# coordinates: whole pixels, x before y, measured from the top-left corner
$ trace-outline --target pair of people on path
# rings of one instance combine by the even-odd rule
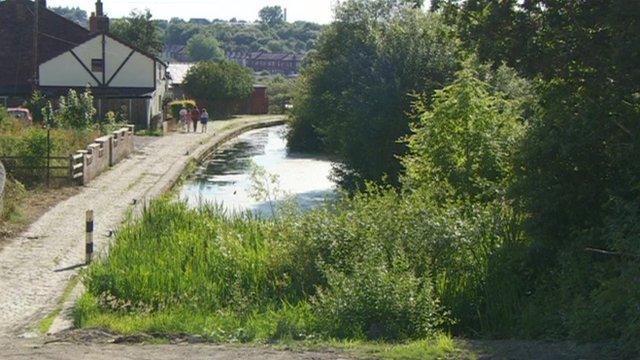
[[[186,125],[187,132],[190,132],[191,126],[193,126],[193,132],[196,133],[197,131],[198,121],[202,125],[201,130],[202,134],[207,132],[207,127],[210,117],[205,107],[200,112],[196,107],[190,111],[183,107],[179,113],[182,123]]]

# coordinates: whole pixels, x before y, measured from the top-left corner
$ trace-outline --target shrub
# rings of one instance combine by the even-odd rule
[[[286,78],[280,75],[267,82],[267,87],[269,103],[269,114],[282,114],[286,112],[285,106],[290,103],[293,97],[293,93],[295,80]]]
[[[197,107],[195,100],[177,100],[169,103],[171,113],[174,119],[180,119],[180,114],[179,116],[180,111],[182,108],[186,108],[187,110],[191,110]]]
[[[432,337],[447,321],[447,317],[435,295],[427,279],[418,279],[408,271],[388,269],[383,265],[375,265],[371,262],[357,265],[353,273],[329,272],[327,290],[320,290],[315,301],[316,310],[320,329],[330,336],[341,338],[400,340],[412,338]]]
[[[25,107],[28,108],[33,116],[34,122],[39,123],[44,123],[44,117],[43,110],[47,105],[48,100],[40,91],[36,90],[32,94]]]
[[[47,144],[46,146],[47,130],[37,126],[33,126],[14,119],[0,120],[0,155],[7,156],[20,156],[25,158],[18,161],[12,161],[5,164],[15,178],[29,186],[44,181],[44,168],[36,169],[19,169],[15,166],[22,167],[34,166],[39,167],[46,165]],[[84,148],[96,138],[100,136],[100,132],[93,129],[80,131],[69,129],[54,128],[50,130],[51,136],[50,150],[52,156],[67,156],[79,150]],[[51,160],[51,166],[68,166],[67,162],[63,160]],[[65,170],[53,170],[61,175],[66,174]]]
[[[20,207],[26,195],[26,189],[21,183],[11,178],[7,177],[5,181],[4,194],[0,194],[0,222],[5,221],[11,221],[21,217]]]
[[[510,159],[523,132],[520,104],[505,98],[503,94],[492,95],[489,84],[480,79],[471,62],[467,61],[464,68],[456,74],[456,80],[450,85],[436,92],[431,110],[426,111],[426,105],[420,105],[417,110],[422,114],[413,129],[413,134],[408,137],[409,155],[402,160],[408,172],[405,178],[405,185],[414,188],[425,186],[434,188],[434,192],[440,193],[439,199],[471,199],[476,202],[486,202],[505,195],[506,183],[511,177]]]
[[[55,142],[48,143],[46,131],[35,128],[28,128],[17,144],[17,149],[16,156],[23,157],[20,162],[21,166],[28,167],[25,169],[17,169],[16,176],[29,182],[36,182],[42,176],[43,172],[42,168],[47,164],[46,158],[49,148],[49,153],[53,156],[55,153]]]

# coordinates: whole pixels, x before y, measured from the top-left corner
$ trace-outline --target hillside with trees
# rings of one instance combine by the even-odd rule
[[[219,20],[205,21],[184,20],[175,18],[170,20],[164,30],[164,41],[167,46],[178,45],[187,45],[190,39],[196,35],[211,37],[216,39],[225,52],[256,52],[260,51],[269,52],[306,53],[314,47],[321,30],[322,26],[314,23],[298,21],[293,23],[285,22],[281,13],[282,9],[276,7],[281,12],[275,11],[275,15],[270,12],[262,13],[260,22],[252,23],[234,20],[228,21]]]
[[[84,27],[88,27],[88,19],[87,12],[77,7],[51,7],[50,10]]]
[[[130,15],[123,18],[112,19],[111,30],[113,34],[130,42],[143,50],[160,55],[165,49],[186,47],[185,53],[190,61],[215,60],[226,52],[269,52],[305,54],[313,48],[324,26],[306,21],[286,22],[284,11],[280,6],[267,6],[257,14],[259,19],[254,22],[235,19],[226,20],[216,19],[187,19],[173,18],[169,20],[153,19],[151,11],[133,11]],[[57,7],[51,10],[83,26],[87,26],[87,13],[79,8]],[[165,58],[170,61],[175,59]]]

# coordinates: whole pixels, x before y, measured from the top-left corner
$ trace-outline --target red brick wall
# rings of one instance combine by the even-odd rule
[[[254,90],[249,100],[249,113],[254,115],[267,114],[268,112],[268,102],[267,87],[254,87]]]

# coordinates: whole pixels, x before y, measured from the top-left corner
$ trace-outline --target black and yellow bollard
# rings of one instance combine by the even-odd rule
[[[94,223],[94,218],[93,210],[88,210],[86,213],[86,265],[89,265],[92,261],[94,249],[93,239]]]

